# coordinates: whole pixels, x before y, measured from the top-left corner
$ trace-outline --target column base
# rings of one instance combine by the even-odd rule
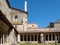
[[[2,45],[9,45],[9,43],[5,43]]]
[[[2,44],[0,44],[0,45],[4,45]]]

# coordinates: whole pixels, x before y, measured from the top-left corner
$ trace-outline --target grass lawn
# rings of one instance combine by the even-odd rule
[[[55,43],[51,43],[47,44],[43,43],[45,44],[34,44],[30,43],[26,43],[24,44],[19,44],[22,45],[55,45]],[[60,43],[57,43],[57,45],[60,45]]]

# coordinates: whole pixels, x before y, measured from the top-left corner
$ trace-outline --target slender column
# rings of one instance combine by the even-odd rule
[[[3,35],[3,45],[4,43],[4,33]]]
[[[23,42],[24,40],[24,33],[23,35]]]
[[[51,33],[51,41],[53,41],[53,37]]]
[[[49,33],[48,35],[48,42],[49,40]]]
[[[41,41],[41,34],[39,34],[39,39],[40,37],[39,41]]]
[[[35,41],[35,34],[33,34],[33,41]]]
[[[46,33],[45,35],[45,42],[46,40]]]
[[[44,34],[44,43],[46,40],[46,34]]]
[[[6,40],[8,44],[8,36],[7,34],[6,37],[7,40]]]
[[[55,40],[57,40],[57,35],[55,33]]]
[[[59,34],[59,40],[60,38],[60,32]]]
[[[2,45],[2,34],[1,36],[1,45]]]
[[[41,43],[43,43],[43,33],[41,33],[40,37],[41,35]]]
[[[27,34],[26,35],[26,41],[28,41]]]
[[[21,35],[20,37],[20,42],[21,40]]]
[[[20,34],[18,34],[18,42],[20,42]]]
[[[55,33],[55,45],[57,45],[57,35]]]
[[[44,39],[44,43],[46,40],[46,34],[44,34],[44,38],[43,36]]]
[[[58,41],[59,39],[59,32],[58,34]]]
[[[31,33],[30,35],[30,42],[31,40]]]
[[[26,35],[26,42],[27,40],[27,33]]]
[[[38,40],[38,33],[37,35],[37,42]]]

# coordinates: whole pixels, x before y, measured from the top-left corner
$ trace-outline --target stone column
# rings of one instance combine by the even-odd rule
[[[58,41],[59,39],[59,32],[58,34]]]
[[[18,42],[20,42],[20,34],[18,34]]]
[[[26,41],[28,41],[28,35],[26,33]]]
[[[8,44],[8,35],[6,35],[6,41]]]
[[[44,34],[44,38],[43,36],[44,39],[44,43],[46,40],[46,34]]]
[[[35,34],[33,34],[33,41],[35,41]]]
[[[38,33],[37,35],[37,42],[38,40]]]
[[[43,33],[41,33],[40,37],[41,35],[41,42],[42,44],[44,40],[43,39]]]
[[[31,40],[31,33],[30,35],[30,42]]]
[[[3,45],[4,43],[4,33],[3,35]]]
[[[57,35],[55,33],[55,45],[57,45]]]
[[[49,33],[48,35],[48,42],[49,40]]]
[[[23,42],[24,40],[24,33],[23,35]]]
[[[51,33],[51,41],[53,41],[53,37]]]
[[[21,33],[20,35],[20,42],[21,40]]]
[[[57,35],[55,33],[55,40],[57,40]]]
[[[1,37],[1,45],[2,45],[2,35]]]
[[[44,43],[46,40],[46,34],[44,34],[43,39],[44,37]]]

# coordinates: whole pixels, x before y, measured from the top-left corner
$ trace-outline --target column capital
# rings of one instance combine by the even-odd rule
[[[41,33],[41,36],[43,36],[43,33]]]

